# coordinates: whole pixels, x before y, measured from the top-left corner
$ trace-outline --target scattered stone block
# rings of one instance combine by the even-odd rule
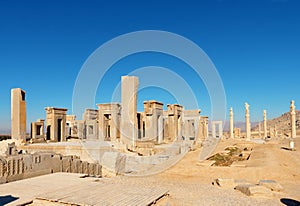
[[[279,192],[283,190],[283,188],[280,184],[273,180],[260,180],[259,183],[259,185],[263,186],[272,190],[272,191],[276,191]]]
[[[248,184],[240,184],[235,187],[235,189],[247,195],[248,196],[265,196],[269,197],[273,195],[272,191],[270,189],[260,185]]]
[[[104,168],[111,172],[115,173],[116,175],[120,174],[124,174],[125,172],[126,156],[117,152],[105,152],[102,157],[101,162]]]
[[[233,189],[236,185],[236,183],[234,179],[226,178],[217,178],[216,181],[217,185],[221,187],[227,188],[231,188]]]
[[[198,162],[197,165],[198,166],[211,166],[217,161],[213,160],[203,160],[205,161]]]
[[[180,154],[181,152],[181,146],[179,145],[174,145],[176,144],[172,145],[166,148],[166,150],[165,154],[172,156],[175,156]]]

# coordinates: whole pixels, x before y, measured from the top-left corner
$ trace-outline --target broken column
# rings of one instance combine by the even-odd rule
[[[264,138],[267,138],[267,113],[265,109],[263,112],[264,129]]]
[[[241,134],[241,129],[239,128],[234,128],[234,137],[236,138],[240,138]]]
[[[293,99],[290,103],[290,107],[291,123],[291,138],[295,138],[296,136],[296,119],[295,106],[294,101]]]
[[[25,95],[25,91],[19,88],[16,88],[11,90],[11,136],[13,140],[19,140],[23,142],[27,141],[26,140],[26,106]]]
[[[198,143],[204,142],[203,141],[207,138],[208,134],[208,117],[206,116],[200,116],[199,127],[198,134],[199,132]]]
[[[137,101],[138,81],[138,77],[132,76],[122,76],[122,86],[121,88],[122,92],[121,99],[122,97],[121,122],[121,141],[126,144],[129,148],[134,150],[135,148],[135,142],[137,138]]]
[[[234,113],[233,115],[233,110],[231,106],[230,111],[230,138],[234,138],[234,130],[233,132],[234,128],[234,122],[233,117]]]
[[[251,138],[251,126],[250,119],[250,115],[249,108],[250,106],[246,101],[245,105],[245,109],[246,109],[245,113],[246,125],[246,140],[250,140]]]

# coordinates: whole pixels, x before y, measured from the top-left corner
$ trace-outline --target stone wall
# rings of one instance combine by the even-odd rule
[[[89,175],[94,176],[102,176],[102,168],[100,164],[94,163],[89,163],[85,161],[81,161],[77,156],[63,156],[58,154],[52,153],[35,153],[33,154],[22,154],[4,157],[0,157],[0,184],[9,182],[28,178],[57,172],[61,172],[80,173]]]

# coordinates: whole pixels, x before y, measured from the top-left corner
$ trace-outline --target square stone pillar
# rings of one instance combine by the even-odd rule
[[[230,138],[232,138],[233,140],[234,136],[234,122],[233,115],[234,115],[232,107],[230,109]]]
[[[222,123],[219,123],[218,127],[219,125],[219,138],[222,138],[223,136],[223,127]]]
[[[163,115],[160,115],[158,119],[158,133],[159,131],[158,136],[158,144],[164,143],[163,142],[163,132],[164,134],[163,129],[164,125],[163,120]]]
[[[211,122],[211,123],[212,137],[216,138],[216,126],[214,122]]]
[[[138,81],[138,77],[132,76],[122,76],[122,83],[121,94],[122,101],[121,118],[121,141],[127,145],[127,146],[133,150],[135,150],[135,142],[137,138],[137,129],[138,131],[137,122],[137,101]]]
[[[181,105],[175,104],[171,104],[173,105],[168,104],[167,106],[168,124],[167,122],[168,128],[168,138],[167,142],[170,142],[181,139],[182,133],[181,134],[182,122],[182,117],[181,119],[183,108]]]
[[[16,88],[11,90],[11,138],[14,140],[20,140],[23,142],[27,141],[26,140],[26,105],[25,96],[26,92],[20,88]]]

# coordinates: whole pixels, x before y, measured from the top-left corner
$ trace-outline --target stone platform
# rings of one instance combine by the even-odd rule
[[[0,205],[23,205],[27,204],[34,205],[109,205],[149,205],[167,194],[168,190],[161,187],[155,187],[155,185],[142,185],[137,182],[130,183],[121,181],[116,184],[115,180],[104,178],[100,178],[86,177],[82,174],[58,173],[53,173],[55,174],[41,176],[9,183],[0,185]]]

